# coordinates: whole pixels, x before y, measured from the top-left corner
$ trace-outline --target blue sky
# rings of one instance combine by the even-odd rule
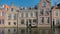
[[[37,5],[40,1],[41,0],[0,0],[0,5],[4,4],[11,5],[11,3],[12,1],[15,6],[18,6],[23,7],[21,6],[25,7],[29,7]],[[51,5],[54,6],[55,0],[51,0]],[[60,1],[58,0],[56,0],[57,4],[60,3]]]

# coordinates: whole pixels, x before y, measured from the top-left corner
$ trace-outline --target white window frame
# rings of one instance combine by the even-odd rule
[[[57,10],[55,11],[54,12],[54,16],[56,16],[56,12],[58,12],[58,17],[59,15],[59,11]]]

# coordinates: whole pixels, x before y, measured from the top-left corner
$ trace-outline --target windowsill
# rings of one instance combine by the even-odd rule
[[[49,14],[44,15],[47,16],[49,16]]]
[[[43,25],[43,23],[40,23],[40,25]]]

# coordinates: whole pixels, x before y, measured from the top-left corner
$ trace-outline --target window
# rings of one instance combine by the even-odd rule
[[[4,19],[1,19],[0,22],[0,24],[4,24]]]
[[[48,7],[46,10],[46,14],[49,15],[50,9]]]
[[[21,13],[19,13],[18,16],[21,17]]]
[[[33,14],[33,13],[31,12],[30,14],[32,18]]]
[[[49,17],[46,17],[46,23],[49,23]]]
[[[42,9],[40,9],[40,14],[43,15],[44,15],[44,10]]]
[[[24,17],[24,13],[23,14],[22,12],[21,17]]]
[[[26,13],[26,17],[28,17],[28,13]]]
[[[8,26],[9,25],[12,23],[8,22]]]
[[[11,21],[11,14],[9,14],[7,16],[9,21],[10,19]]]
[[[0,20],[0,25],[1,23],[1,18]]]
[[[40,23],[44,23],[44,17],[41,17],[40,19]]]
[[[13,8],[11,8],[12,13],[13,12]]]
[[[37,12],[34,12],[34,16],[37,17]]]
[[[14,15],[14,20],[16,20],[16,16],[17,17],[15,13]]]
[[[16,22],[14,22],[14,25],[16,25]]]
[[[24,12],[23,16],[26,17],[25,13]]]
[[[46,7],[46,2],[43,2],[42,5],[42,7]]]
[[[60,21],[58,20],[60,19],[56,19],[56,24],[59,24]]]
[[[37,20],[38,19],[33,19],[33,23],[34,21],[36,24]]]
[[[58,11],[54,11],[54,15],[57,16],[58,16]]]
[[[4,16],[4,12],[1,12],[1,16]]]
[[[30,14],[29,12],[28,17],[31,17],[31,13]]]
[[[24,20],[22,18],[21,23],[22,24],[24,24]]]
[[[32,17],[34,15],[32,13],[28,13],[28,17]]]
[[[31,23],[31,19],[29,19],[29,23]]]
[[[2,19],[2,24],[4,24],[4,19]]]

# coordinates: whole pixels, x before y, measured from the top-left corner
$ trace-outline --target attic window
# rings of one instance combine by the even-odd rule
[[[11,12],[12,11],[15,9],[11,8]]]
[[[46,7],[46,2],[43,2],[42,5],[42,7]]]

